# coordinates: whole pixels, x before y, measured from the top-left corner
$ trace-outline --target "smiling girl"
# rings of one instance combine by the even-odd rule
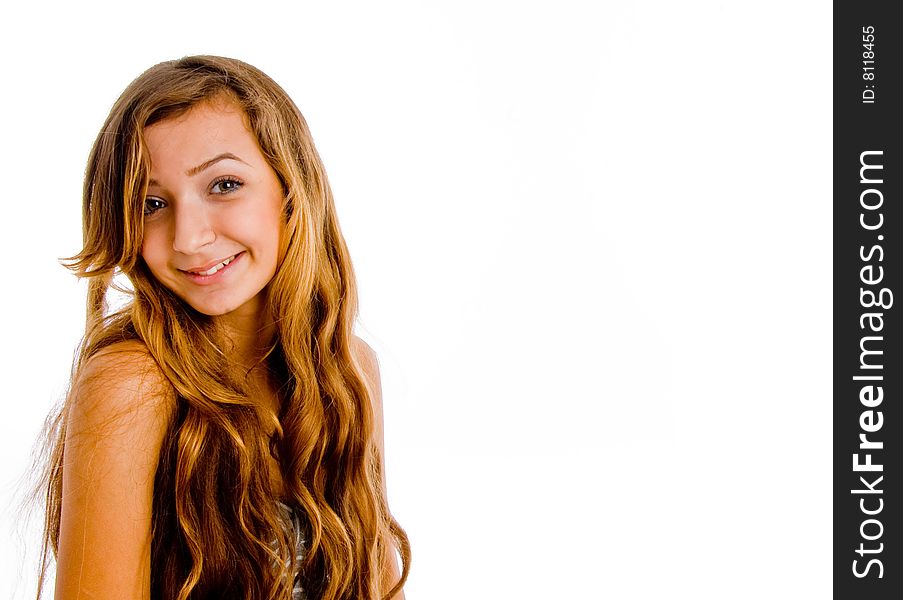
[[[388,511],[384,481],[381,397],[377,360],[372,350],[352,333],[357,309],[355,281],[327,178],[304,118],[286,93],[264,73],[238,60],[198,55],[154,66],[129,85],[114,106],[90,154],[84,189],[84,249],[69,262],[74,273],[89,280],[87,328],[75,363],[70,391],[51,431],[52,452],[46,480],[47,513],[41,586],[53,554],[56,559],[56,599],[209,598],[363,600],[401,597],[410,562],[409,540]],[[120,272],[134,288],[125,307],[110,311],[105,297]]]

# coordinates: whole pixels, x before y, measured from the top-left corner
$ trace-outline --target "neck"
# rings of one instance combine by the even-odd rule
[[[227,356],[237,364],[250,371],[258,367],[265,358],[271,348],[276,332],[275,322],[267,309],[262,306],[255,307],[244,307],[217,318],[224,329],[231,346],[226,349]]]
[[[259,399],[258,409],[262,411],[264,421],[268,420],[268,414],[279,414],[280,404],[277,394],[272,393],[273,383],[265,360],[272,346],[276,333],[276,325],[268,310],[245,310],[248,306],[218,318],[230,343],[225,350],[227,358],[234,362],[245,374],[251,397]]]

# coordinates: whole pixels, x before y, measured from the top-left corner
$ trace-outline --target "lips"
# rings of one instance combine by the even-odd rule
[[[221,260],[197,267],[193,267],[188,269],[179,269],[192,275],[207,276],[211,276],[231,263],[241,252]]]
[[[189,269],[178,269],[182,274],[185,279],[195,285],[204,286],[208,286],[215,285],[224,280],[233,269],[235,264],[243,261],[246,251],[242,251],[234,255],[227,257]]]

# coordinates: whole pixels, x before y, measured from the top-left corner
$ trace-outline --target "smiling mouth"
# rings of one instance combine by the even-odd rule
[[[227,266],[238,257],[240,253],[232,256],[220,262],[205,270],[184,270],[184,272],[194,275],[203,276],[211,276]]]

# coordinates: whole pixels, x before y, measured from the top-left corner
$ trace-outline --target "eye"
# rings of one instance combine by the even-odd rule
[[[159,210],[165,207],[165,202],[159,198],[153,197],[149,197],[145,199],[143,212],[146,217],[152,215]]]
[[[242,187],[243,183],[240,181],[232,177],[225,177],[215,180],[211,186],[211,192],[218,194],[225,194],[233,192]]]

